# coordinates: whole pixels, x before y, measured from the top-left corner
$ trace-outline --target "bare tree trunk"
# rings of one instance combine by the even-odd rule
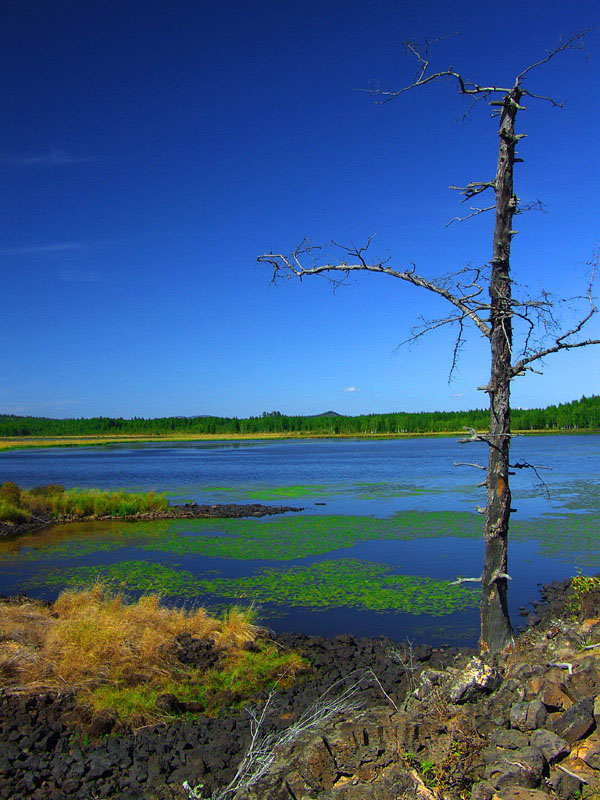
[[[590,306],[566,331],[552,335],[553,342],[534,345],[530,338],[534,328],[542,332],[542,342],[555,323],[552,313],[552,303],[545,292],[538,298],[512,298],[510,263],[513,218],[518,202],[513,189],[515,146],[522,135],[515,135],[515,121],[523,96],[561,106],[554,99],[529,92],[522,82],[529,74],[565,50],[583,50],[587,30],[568,37],[538,61],[529,65],[517,77],[511,89],[497,85],[480,85],[449,69],[430,73],[429,42],[423,48],[411,41],[405,43],[406,49],[418,61],[417,73],[413,82],[395,91],[376,88],[372,91],[385,103],[410,90],[444,78],[456,81],[459,91],[473,100],[470,111],[479,100],[490,100],[490,105],[500,109],[499,148],[496,176],[493,181],[471,182],[465,187],[454,187],[469,201],[491,188],[495,191],[495,204],[484,208],[471,207],[469,214],[455,220],[464,220],[495,209],[493,252],[488,286],[491,302],[482,301],[485,268],[469,266],[437,281],[418,274],[414,265],[409,269],[394,269],[389,263],[391,257],[371,259],[367,252],[373,236],[364,245],[348,247],[331,242],[330,246],[312,245],[306,239],[291,253],[265,253],[256,259],[273,267],[273,282],[281,277],[324,275],[336,286],[342,285],[354,271],[367,271],[397,278],[444,298],[452,307],[451,313],[441,319],[423,320],[413,330],[409,341],[416,341],[426,332],[457,323],[459,330],[453,354],[452,371],[463,340],[463,326],[470,321],[491,343],[491,377],[486,389],[490,398],[490,422],[487,437],[479,436],[474,429],[470,438],[461,441],[486,441],[489,446],[484,537],[485,543],[484,566],[481,578],[461,578],[457,582],[482,579],[480,650],[500,653],[513,640],[507,602],[507,542],[511,509],[510,476],[510,383],[512,378],[532,369],[531,364],[555,352],[600,344],[600,339],[580,337],[582,330],[598,312],[592,292],[594,277],[600,266],[600,246],[590,264],[591,272],[586,299]],[[515,308],[525,327],[526,333],[522,352],[513,364],[512,339],[512,321]],[[328,260],[327,252],[342,252],[332,260]],[[518,468],[535,467],[522,463]]]
[[[522,94],[518,82],[503,100],[499,133],[500,141],[495,185],[496,199],[496,213],[490,283],[491,365],[491,378],[487,388],[490,397],[489,462],[487,477],[487,495],[484,536],[485,548],[482,586],[480,650],[500,651],[511,641],[512,632],[507,603],[507,542],[511,504],[511,495],[509,485],[509,459],[511,424],[510,413],[510,384],[512,376],[512,325],[510,255],[512,235],[512,221],[517,202],[513,189],[513,173],[516,141],[514,125]]]

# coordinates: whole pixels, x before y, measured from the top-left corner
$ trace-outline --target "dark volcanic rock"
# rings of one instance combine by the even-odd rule
[[[83,733],[69,723],[75,717],[75,701],[71,694],[50,693],[26,697],[0,692],[0,798],[8,800],[71,800],[75,797],[112,797],[120,800],[171,799],[186,800],[180,785],[187,779],[192,786],[203,782],[205,795],[209,796],[212,789],[226,785],[232,778],[250,737],[250,716],[246,713],[218,718],[199,717],[194,723],[179,721],[144,728],[135,733],[121,733],[117,736],[105,736],[114,721],[110,715],[99,713],[87,718]],[[390,656],[390,649],[400,647],[385,639],[366,639],[350,636],[332,638],[287,634],[276,639],[283,647],[296,649],[312,662],[315,671],[302,682],[279,692],[265,730],[278,730],[292,722],[338,680],[348,677],[350,683],[372,668],[384,689],[399,705],[412,676]],[[178,641],[178,656],[184,663],[208,668],[218,663],[218,655],[212,646],[183,635]],[[439,668],[452,661],[456,650],[442,651],[420,646],[413,653],[414,664],[421,669],[424,663]],[[385,702],[382,691],[374,681],[360,685],[365,705]],[[198,712],[202,709],[179,703],[176,697],[163,696],[159,699],[167,711],[177,704],[185,710]],[[341,682],[340,691],[349,684]]]
[[[548,763],[552,763],[569,754],[571,749],[567,741],[563,739],[556,734],[546,729],[540,729],[533,732],[531,736],[531,745],[540,749],[545,758]]]
[[[511,727],[523,731],[532,731],[543,726],[547,717],[547,712],[544,704],[539,699],[534,701],[517,703],[512,706],[510,713],[510,721]]]
[[[545,762],[541,751],[534,747],[527,747],[517,751],[512,751],[510,757],[504,757],[498,762],[489,766],[486,770],[485,777],[496,789],[511,786],[519,786],[527,788],[534,788],[538,786],[542,777]]]
[[[595,722],[593,714],[594,708],[594,703],[592,698],[584,698],[569,709],[561,714],[554,722],[553,729],[556,734],[571,744],[587,735],[595,727]]]

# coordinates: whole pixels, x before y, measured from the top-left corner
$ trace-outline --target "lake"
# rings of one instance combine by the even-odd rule
[[[484,472],[455,462],[486,463],[486,446],[480,443],[464,445],[445,439],[201,442],[26,450],[0,453],[0,481],[13,480],[26,488],[50,482],[71,486],[165,491],[172,502],[255,502],[303,506],[303,512],[259,519],[76,523],[0,541],[0,593],[23,592],[52,600],[61,589],[100,578],[132,594],[157,590],[169,601],[221,609],[231,604],[256,603],[262,623],[273,629],[332,635],[346,633],[462,645],[475,644],[478,637],[478,590],[473,584],[449,585],[456,577],[480,575],[483,555],[482,518],[474,509],[485,504],[484,489],[476,487]],[[535,602],[541,582],[600,571],[600,547],[597,533],[600,498],[600,435],[515,437],[511,460],[538,465],[538,471],[519,470],[512,480],[514,513],[509,542],[509,600],[513,624],[519,624],[518,608]]]

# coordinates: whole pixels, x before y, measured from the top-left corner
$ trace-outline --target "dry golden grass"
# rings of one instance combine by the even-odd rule
[[[177,637],[186,633],[196,638],[212,640],[219,649],[232,650],[256,638],[259,629],[250,622],[251,613],[233,607],[223,620],[210,617],[202,607],[192,611],[162,606],[157,595],[148,595],[133,603],[127,602],[122,594],[111,593],[99,582],[87,589],[64,592],[51,607],[34,601],[21,604],[2,604],[0,619],[0,681],[3,685],[92,686],[109,681],[138,682],[169,674],[177,659]]]
[[[122,594],[110,592],[103,584],[97,583],[86,589],[64,592],[52,606],[31,600],[23,604],[0,602],[0,685],[14,692],[33,692],[50,689],[73,690],[89,710],[107,709],[118,722],[129,728],[164,720],[180,712],[164,712],[159,701],[165,693],[175,695],[183,704],[181,713],[187,713],[187,703],[193,703],[196,710],[189,713],[221,713],[224,709],[239,707],[274,686],[287,686],[309,666],[298,654],[285,652],[274,643],[260,638],[260,629],[252,623],[255,611],[233,607],[219,620],[200,608],[190,611],[162,606],[157,595],[144,596],[136,602],[128,602]],[[183,649],[177,638],[184,634],[210,642],[219,653],[218,662],[208,669],[184,664],[179,658]],[[255,642],[255,647],[247,648],[249,642]]]
[[[209,634],[218,648],[225,649],[237,648],[255,640],[260,630],[261,629],[251,623],[252,609],[248,610],[233,606],[227,612],[220,626]]]

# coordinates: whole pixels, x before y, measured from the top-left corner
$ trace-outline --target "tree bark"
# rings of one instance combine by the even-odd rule
[[[510,411],[510,390],[512,355],[512,324],[510,258],[511,242],[513,234],[512,223],[517,204],[513,189],[513,171],[515,159],[515,120],[522,94],[518,82],[504,98],[500,119],[498,161],[495,181],[496,213],[490,283],[491,377],[487,389],[490,398],[489,459],[486,485],[487,491],[484,535],[485,549],[482,585],[480,650],[498,652],[504,649],[513,638],[507,603],[507,545],[511,503],[511,494],[509,484],[509,459],[511,426]]]

